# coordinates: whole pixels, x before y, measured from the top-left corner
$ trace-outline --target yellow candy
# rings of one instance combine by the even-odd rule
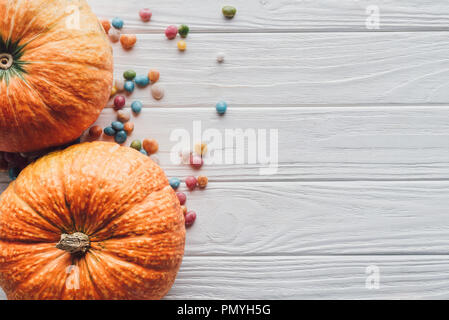
[[[207,152],[207,144],[205,143],[197,143],[195,146],[195,153],[199,155],[203,155],[204,156]]]
[[[186,42],[184,40],[180,40],[177,44],[179,50],[182,51],[186,50],[186,46],[187,46]]]
[[[113,96],[117,93],[117,89],[114,85],[111,90],[111,96]]]

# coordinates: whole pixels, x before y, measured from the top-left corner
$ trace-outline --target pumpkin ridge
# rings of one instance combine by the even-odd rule
[[[97,285],[93,279],[91,271],[89,267],[89,263],[87,263],[87,258],[83,256],[80,260],[80,264],[83,263],[87,272],[90,282],[91,285],[98,297],[100,297],[100,300],[104,300],[103,295],[100,291]],[[90,249],[87,253],[86,251],[86,255],[91,254],[91,250]]]

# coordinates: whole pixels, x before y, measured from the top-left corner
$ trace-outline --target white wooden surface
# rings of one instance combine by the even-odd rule
[[[207,190],[188,193],[188,206],[198,212],[198,221],[187,233],[186,255],[178,278],[167,298],[180,298],[359,299],[448,298],[449,190],[449,24],[449,2],[441,0],[378,1],[381,23],[380,30],[366,30],[366,8],[373,1],[333,0],[312,1],[282,0],[187,1],[169,0],[152,2],[153,18],[147,25],[139,21],[138,14],[143,2],[135,0],[90,0],[95,11],[101,18],[124,17],[125,31],[138,33],[138,44],[132,51],[124,52],[119,45],[114,45],[116,76],[131,67],[141,74],[153,67],[161,71],[161,84],[166,88],[166,97],[157,103],[151,96],[148,88],[136,90],[129,100],[141,98],[146,108],[134,121],[137,126],[132,138],[155,137],[160,143],[159,159],[168,176],[182,177],[196,173],[188,167],[171,164],[169,155],[174,142],[169,139],[171,131],[181,128],[192,131],[193,121],[201,121],[203,129],[279,129],[279,168],[277,174],[266,176],[258,174],[263,164],[223,165],[206,166],[200,171],[210,177]],[[191,28],[186,53],[177,52],[176,41],[167,41],[162,33],[167,24],[188,23]],[[366,289],[368,266],[378,266],[380,274],[380,289]],[[222,4],[234,4],[239,11],[234,20],[224,20],[220,11]],[[231,104],[225,117],[216,116],[214,105],[221,98]],[[114,119],[115,113],[108,107],[97,122],[104,126]],[[215,58],[218,51],[225,52],[225,64],[216,64]],[[0,190],[6,187],[7,178],[0,175]]]

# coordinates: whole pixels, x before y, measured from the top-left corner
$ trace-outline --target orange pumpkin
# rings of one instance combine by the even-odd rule
[[[67,143],[76,139],[95,121],[108,100],[111,91],[113,78],[112,71],[113,67],[112,50],[103,28],[87,4],[85,0],[24,0],[20,1],[0,0],[0,151],[15,152],[27,152]]]
[[[133,149],[108,142],[93,142],[80,144],[44,157],[27,167],[0,197],[0,284],[9,299],[160,299],[168,292],[174,281],[183,257],[185,240],[184,218],[180,204],[162,169],[148,157]]]

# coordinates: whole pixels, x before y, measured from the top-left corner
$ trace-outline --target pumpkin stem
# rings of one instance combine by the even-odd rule
[[[13,57],[11,54],[5,53],[0,53],[0,69],[6,70],[9,69],[12,65],[14,61]]]
[[[76,253],[80,252],[84,253],[89,249],[90,243],[89,237],[83,233],[79,232],[76,232],[72,234],[62,234],[60,240],[56,246],[56,248],[67,251],[67,252],[72,253]]]

